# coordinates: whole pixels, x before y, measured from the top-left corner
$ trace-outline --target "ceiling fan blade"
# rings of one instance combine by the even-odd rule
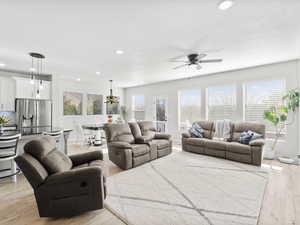
[[[187,55],[181,55],[179,56],[173,57],[168,60],[171,62],[182,62],[184,58],[185,60],[187,57]]]
[[[209,59],[207,60],[199,60],[199,63],[212,63],[221,62],[224,60],[220,59]]]
[[[207,54],[203,53],[198,53],[198,60],[199,60],[207,56]]]
[[[202,68],[200,64],[197,64],[197,65],[196,69],[199,70]]]
[[[189,61],[181,60],[173,60],[169,62],[176,62],[189,63]]]
[[[184,64],[173,68],[174,70],[190,65],[188,64]]]

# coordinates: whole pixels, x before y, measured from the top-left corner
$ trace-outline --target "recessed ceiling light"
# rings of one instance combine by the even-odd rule
[[[4,63],[0,63],[0,67],[5,67],[6,65]]]
[[[219,5],[219,9],[222,10],[226,10],[232,7],[232,6],[234,2],[231,0],[226,0],[222,1]]]
[[[98,71],[95,73],[98,75],[102,74]]]
[[[115,53],[119,55],[124,54],[124,51],[122,50],[116,50]]]
[[[76,81],[80,81],[82,79],[78,78],[77,77]]]
[[[35,70],[36,69],[32,67],[28,69],[30,70],[28,71],[34,72]]]

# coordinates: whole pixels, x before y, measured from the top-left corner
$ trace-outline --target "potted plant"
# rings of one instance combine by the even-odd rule
[[[4,133],[3,126],[9,122],[10,120],[10,118],[6,116],[0,116],[0,135],[2,135]]]
[[[293,124],[295,120],[296,113],[299,107],[299,90],[295,89],[291,89],[283,96],[281,100],[282,100],[280,104],[273,106],[268,110],[264,112],[264,119],[269,121],[274,125],[275,129],[275,135],[271,148],[271,152],[264,158],[270,159],[274,159],[276,154],[275,149],[279,139],[283,134],[284,128],[289,125]]]

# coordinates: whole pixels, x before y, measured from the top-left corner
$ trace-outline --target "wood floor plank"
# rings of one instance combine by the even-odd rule
[[[61,225],[65,224],[76,225],[124,225],[124,223],[107,209],[98,210],[86,213],[75,217],[55,219],[47,218],[39,218],[37,208],[32,189],[26,180],[23,175],[18,175],[18,183],[12,183],[10,179],[5,179],[0,181],[0,225]],[[282,164],[276,161],[263,161],[269,167],[273,166],[274,168],[270,170],[269,181],[266,188],[260,215],[258,225],[300,225],[300,170],[298,166]],[[122,171],[108,160],[107,154],[105,155],[106,175],[110,176]],[[88,148],[82,148],[74,145],[69,148],[72,153],[76,153],[94,150],[94,147]]]

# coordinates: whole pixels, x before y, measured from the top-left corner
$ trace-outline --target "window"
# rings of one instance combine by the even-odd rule
[[[158,132],[164,132],[166,131],[167,113],[167,99],[165,98],[160,97],[156,97],[155,100],[155,112],[156,124],[156,128]]]
[[[267,121],[263,119],[264,111],[267,110],[272,106],[280,103],[282,94],[285,90],[285,80],[271,80],[273,81],[251,82],[245,84],[245,121],[261,122],[266,124],[266,131],[270,133],[274,132],[274,127]]]
[[[180,129],[184,129],[188,127],[194,122],[200,120],[201,112],[201,91],[199,90],[185,90],[179,92],[179,115]]]
[[[138,96],[133,96],[132,105],[133,114],[134,118],[138,121],[141,120],[145,120],[145,100],[144,96],[140,95]]]
[[[228,119],[233,120],[235,115],[236,109],[236,87],[234,86],[225,86],[223,87],[212,87],[207,89],[207,96],[208,94],[207,103],[207,119],[210,120],[217,120]]]

